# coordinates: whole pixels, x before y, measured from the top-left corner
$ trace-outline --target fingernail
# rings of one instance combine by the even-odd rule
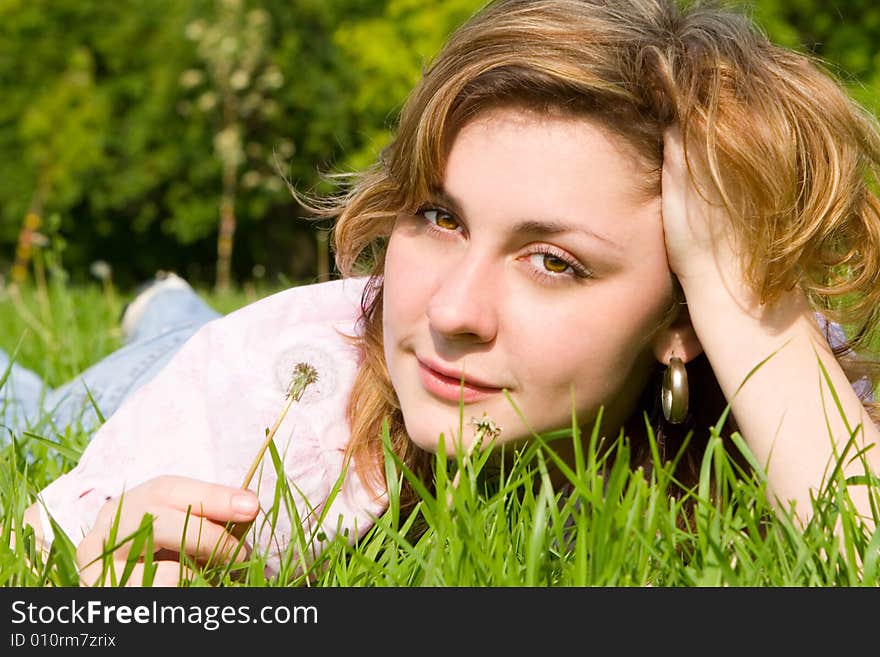
[[[258,509],[258,500],[253,494],[238,494],[232,497],[231,504],[233,511],[242,517],[251,518]]]

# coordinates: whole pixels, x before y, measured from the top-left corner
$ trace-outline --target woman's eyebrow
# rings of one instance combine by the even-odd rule
[[[444,205],[445,209],[449,210],[458,215],[463,215],[462,205],[457,198],[450,194],[444,189],[441,187],[433,187],[430,192],[434,198],[434,200]]]
[[[595,232],[584,226],[555,221],[525,220],[515,224],[512,230],[518,233],[522,232],[526,233],[546,235],[556,235],[564,233],[570,233],[581,234],[600,241],[618,251],[623,251],[622,247],[608,238]]]
[[[543,235],[557,235],[565,233],[581,234],[600,241],[619,252],[623,251],[622,247],[608,238],[595,232],[584,226],[551,220],[523,220],[515,224],[512,229],[512,233],[523,233]],[[463,218],[463,204],[453,195],[441,187],[434,187],[431,191],[435,201],[444,205],[446,209]]]

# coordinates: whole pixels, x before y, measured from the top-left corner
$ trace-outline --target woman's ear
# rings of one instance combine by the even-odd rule
[[[657,333],[652,342],[653,350],[656,360],[663,364],[668,364],[672,357],[678,357],[685,363],[690,362],[702,353],[703,349],[691,323],[686,303],[681,303],[678,307],[678,313],[671,323]]]

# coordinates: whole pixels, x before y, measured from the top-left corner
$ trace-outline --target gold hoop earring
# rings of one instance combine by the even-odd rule
[[[689,392],[686,368],[682,360],[676,357],[672,357],[664,374],[661,392],[662,409],[665,419],[672,424],[679,424],[684,421],[688,410]]]

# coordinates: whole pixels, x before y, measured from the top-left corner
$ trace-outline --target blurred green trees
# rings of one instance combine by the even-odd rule
[[[148,277],[158,268],[175,269],[206,284],[215,282],[218,247],[231,246],[230,275],[240,280],[265,271],[299,279],[316,276],[317,248],[327,249],[287,190],[282,175],[302,191],[328,191],[320,173],[362,168],[373,159],[386,141],[405,96],[449,32],[484,2],[475,0],[0,0],[0,274],[8,276],[25,216],[30,211],[54,219],[66,245],[65,262],[74,277],[86,277],[91,261],[104,260],[112,264],[117,281],[125,285]],[[755,0],[751,12],[775,41],[824,57],[864,105],[880,110],[880,9],[875,0]],[[225,238],[218,232],[224,215],[227,219]]]

